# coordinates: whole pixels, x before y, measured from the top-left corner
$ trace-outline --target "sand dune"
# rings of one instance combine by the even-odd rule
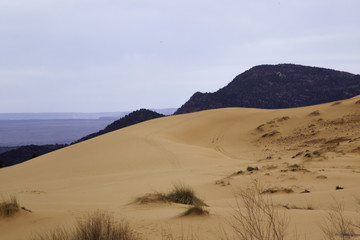
[[[357,205],[354,197],[360,198],[360,107],[360,96],[344,101],[294,109],[270,110],[234,108],[212,110],[157,119],[122,129],[48,154],[16,166],[0,169],[0,194],[4,196],[11,194],[16,195],[23,206],[34,212],[21,211],[13,217],[0,219],[0,239],[27,239],[33,233],[49,230],[58,225],[71,225],[74,219],[91,210],[104,209],[113,212],[117,219],[124,218],[129,220],[134,229],[148,239],[161,239],[162,232],[170,231],[176,234],[194,232],[202,239],[219,239],[220,225],[226,230],[230,230],[226,223],[235,204],[234,194],[238,189],[243,188],[253,179],[260,179],[266,189],[278,190],[273,196],[274,203],[285,210],[286,214],[291,217],[290,234],[296,228],[298,232],[306,234],[308,239],[321,239],[320,225],[334,198],[344,203],[346,213],[350,216],[355,214]],[[209,205],[210,215],[203,217],[178,217],[187,207],[180,204],[149,204],[145,205],[129,204],[137,197],[146,193],[167,191],[174,183],[182,182],[193,187],[199,196]],[[285,193],[280,189],[291,189],[293,193]],[[246,171],[249,166],[259,169],[254,171]],[[287,209],[281,206],[296,206],[297,209]],[[344,190],[335,190],[335,186],[342,186]],[[305,210],[310,204],[313,210]],[[311,191],[305,194],[300,192]]]

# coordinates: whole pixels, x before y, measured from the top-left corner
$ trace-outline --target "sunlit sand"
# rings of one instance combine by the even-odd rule
[[[71,226],[76,219],[93,210],[102,209],[114,213],[116,219],[127,219],[134,230],[147,239],[161,239],[165,231],[175,234],[195,234],[201,239],[219,239],[221,229],[231,233],[228,223],[236,203],[234,195],[257,178],[272,197],[274,204],[290,218],[289,236],[296,231],[309,239],[320,239],[322,235],[320,226],[332,204],[337,201],[344,205],[346,216],[356,216],[357,200],[360,196],[360,96],[348,100],[294,109],[270,110],[235,108],[220,109],[167,117],[146,122],[119,130],[42,156],[27,162],[0,170],[0,192],[2,196],[15,195],[22,205],[33,212],[22,210],[13,217],[0,219],[0,239],[27,239],[33,234],[50,230],[57,226]],[[205,201],[210,214],[206,216],[181,217],[182,213],[187,209],[186,205],[170,203],[133,204],[133,200],[146,193],[167,192],[176,182],[191,186],[199,197]],[[337,186],[344,189],[336,190]]]

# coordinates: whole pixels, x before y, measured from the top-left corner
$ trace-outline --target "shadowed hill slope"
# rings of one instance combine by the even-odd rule
[[[68,146],[67,144],[51,144],[47,145],[29,145],[23,146],[4,152],[0,154],[0,167],[6,167],[21,163],[23,162],[42,155]]]
[[[239,75],[225,87],[213,93],[205,93],[197,92],[180,108],[174,114],[178,114],[194,112],[203,110],[230,107],[237,107],[258,108],[271,109],[290,108],[307,106],[340,100],[350,98],[360,94],[360,75],[356,75],[349,73],[316,67],[303,66],[292,64],[280,64],[278,65],[264,65],[256,66],[245,72]]]
[[[116,121],[115,121],[102,130],[99,131],[95,133],[90,134],[82,138],[75,142],[75,143],[84,141],[116,130],[133,125],[138,123],[157,118],[165,116],[165,115],[149,110],[145,109],[141,109],[133,112]]]

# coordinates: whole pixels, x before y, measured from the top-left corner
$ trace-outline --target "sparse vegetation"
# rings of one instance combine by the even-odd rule
[[[176,184],[170,192],[166,194],[165,193],[147,194],[136,199],[135,202],[143,204],[146,203],[154,202],[158,201],[163,202],[170,202],[183,204],[190,205],[203,206],[207,206],[204,201],[198,198],[195,194],[194,190],[189,186],[187,186],[183,184]]]
[[[60,227],[48,233],[42,234],[32,237],[32,240],[140,240],[141,238],[132,230],[127,222],[115,222],[114,217],[110,214],[106,212],[101,211],[97,211],[88,215],[86,218],[79,220],[74,228],[67,229],[63,227]]]
[[[167,199],[171,202],[184,204],[191,205],[195,205],[202,206],[206,205],[203,201],[196,196],[193,189],[189,186],[187,186],[183,184],[176,184],[175,186],[174,184],[174,189],[168,194],[166,195]]]
[[[327,179],[327,176],[323,175],[320,175],[315,178],[319,179]]]
[[[261,194],[266,194],[281,193],[279,192],[286,193],[292,193],[294,192],[293,189],[289,188],[277,187],[271,187],[273,188],[269,188],[262,191]]]
[[[264,169],[271,170],[276,169],[279,167],[276,165],[268,165],[261,167]]]
[[[253,167],[249,166],[248,168],[247,166],[247,170],[248,172],[257,171],[259,170],[258,167]]]
[[[275,135],[281,133],[279,131],[275,130],[272,131],[267,133],[266,133],[261,136],[263,138],[267,137],[271,137]]]
[[[320,114],[321,113],[317,110],[312,112],[308,115],[311,116],[319,116]]]
[[[13,215],[20,210],[20,206],[16,197],[14,196],[10,196],[9,199],[5,200],[4,199],[1,203],[0,201],[0,216],[7,217],[9,217]]]
[[[290,117],[288,116],[285,116],[281,117],[279,120],[278,118],[278,122],[280,122],[290,119]]]
[[[325,217],[324,222],[321,226],[322,231],[325,239],[332,240],[344,240],[353,239],[360,236],[360,223],[355,223],[349,218],[344,215],[344,205],[335,200],[335,203],[331,207],[331,209],[327,216]]]
[[[294,204],[290,206],[288,205],[290,204],[286,204],[280,205],[283,207],[287,209],[291,209],[304,210],[314,210],[314,208],[312,202],[313,201],[306,200],[305,204],[303,206],[299,206]]]
[[[136,198],[135,201],[136,202],[142,204],[152,203],[159,202],[168,202],[168,200],[165,194],[161,193],[155,193],[151,194],[147,194]]]
[[[271,198],[269,196],[261,194],[263,191],[260,185],[257,181],[254,181],[247,189],[240,192],[238,196],[240,201],[237,200],[237,205],[234,211],[233,218],[230,222],[236,236],[236,239],[243,240],[256,240],[260,239],[267,240],[282,240],[286,238],[289,219],[285,215],[276,210]]]
[[[263,130],[264,132],[263,126],[264,128],[265,124],[262,124],[260,125],[255,129],[262,132]]]
[[[223,186],[227,186],[232,184],[230,182],[229,179],[225,178],[223,179],[222,179],[215,181],[215,184]]]
[[[299,152],[293,156],[291,157],[294,158],[295,158],[303,154],[303,151]]]
[[[196,206],[189,207],[183,214],[183,216],[195,216],[208,215],[209,213],[208,209],[207,211],[203,206],[194,205]]]

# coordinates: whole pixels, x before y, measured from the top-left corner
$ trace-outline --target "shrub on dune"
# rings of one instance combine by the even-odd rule
[[[136,198],[135,202],[142,204],[144,204],[154,202],[170,202],[183,204],[190,205],[203,206],[207,206],[205,202],[197,197],[193,189],[189,186],[183,185],[185,184],[179,183],[181,184],[176,184],[174,185],[172,190],[168,193],[159,193],[147,194],[143,196]]]
[[[263,189],[258,181],[253,181],[246,189],[241,191],[236,197],[237,202],[237,206],[234,208],[233,219],[229,222],[234,231],[235,239],[244,240],[256,240],[260,239],[265,240],[284,240],[287,234],[287,230],[289,221],[287,217],[276,210],[274,205],[270,196],[262,195]]]
[[[194,190],[189,186],[187,186],[183,184],[177,184],[176,186],[175,184],[173,189],[170,193],[166,195],[168,200],[171,202],[184,204],[191,205],[203,206],[207,206],[203,201],[196,196]]]
[[[195,205],[196,206],[189,207],[183,214],[183,216],[197,216],[208,215],[209,213],[209,211],[203,208],[205,207],[201,206]]]
[[[34,240],[140,240],[141,238],[132,230],[127,222],[116,222],[111,214],[101,211],[96,211],[85,218],[77,221],[75,228],[71,229],[62,228],[60,227],[48,233],[43,234],[39,234],[31,239]]]
[[[0,216],[8,217],[13,215],[17,212],[19,211],[20,207],[16,197],[14,196],[10,196],[8,200],[4,200],[1,202],[0,203]]]

